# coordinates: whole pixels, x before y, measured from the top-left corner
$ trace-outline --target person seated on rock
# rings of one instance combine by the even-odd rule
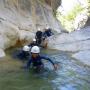
[[[48,25],[45,29],[45,31],[43,33],[43,37],[46,38],[51,36],[54,35],[54,34],[49,26]]]
[[[34,70],[38,72],[43,68],[44,68],[44,62],[43,64],[42,60],[47,60],[52,63],[52,66],[53,64],[55,71],[57,69],[57,65],[49,58],[45,56],[40,55],[40,48],[37,46],[33,46],[31,50],[31,57],[29,58],[29,62],[28,60],[26,67],[25,65],[25,68],[29,69],[32,62],[33,68]]]
[[[45,30],[42,34],[42,42],[45,48],[47,48],[48,42],[48,37],[52,36],[53,34],[54,36],[53,32],[52,32],[50,27],[48,25],[45,29]]]
[[[35,37],[36,41],[36,43],[40,45],[42,41],[42,32],[40,28],[38,28],[38,32],[37,30]]]

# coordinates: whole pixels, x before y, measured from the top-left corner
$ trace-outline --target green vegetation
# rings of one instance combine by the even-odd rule
[[[81,12],[85,12],[87,9],[80,4],[77,4],[72,8],[73,9],[66,14],[61,13],[66,11],[60,11],[62,12],[58,11],[57,12],[56,16],[57,18],[61,23],[64,28],[69,32],[73,31],[74,29],[74,23],[75,19]],[[90,3],[89,2],[89,4],[90,4]]]
[[[77,15],[77,14],[83,10],[85,9],[80,5],[79,4],[75,6],[70,13],[67,14],[64,18],[69,21],[75,20],[74,19]]]

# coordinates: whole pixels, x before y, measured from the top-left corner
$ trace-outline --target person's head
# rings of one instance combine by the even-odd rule
[[[37,46],[33,46],[31,49],[31,54],[33,58],[36,58],[39,54],[40,52],[40,48]]]
[[[29,52],[30,48],[30,47],[26,45],[23,47],[23,51],[28,52]]]
[[[47,25],[45,29],[47,30],[51,27],[48,26]]]

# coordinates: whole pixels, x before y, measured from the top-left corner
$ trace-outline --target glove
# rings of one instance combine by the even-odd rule
[[[58,64],[54,64],[54,69],[57,70],[58,68]]]

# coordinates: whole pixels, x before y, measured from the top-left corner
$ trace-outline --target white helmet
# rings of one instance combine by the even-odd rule
[[[30,49],[30,47],[26,45],[23,47],[23,51],[29,51]]]
[[[41,31],[41,29],[39,28],[36,30]]]
[[[37,46],[33,46],[31,49],[31,53],[40,53],[40,48]]]
[[[47,26],[46,29],[49,29],[51,27]]]
[[[33,39],[34,43],[36,40],[37,39]]]

